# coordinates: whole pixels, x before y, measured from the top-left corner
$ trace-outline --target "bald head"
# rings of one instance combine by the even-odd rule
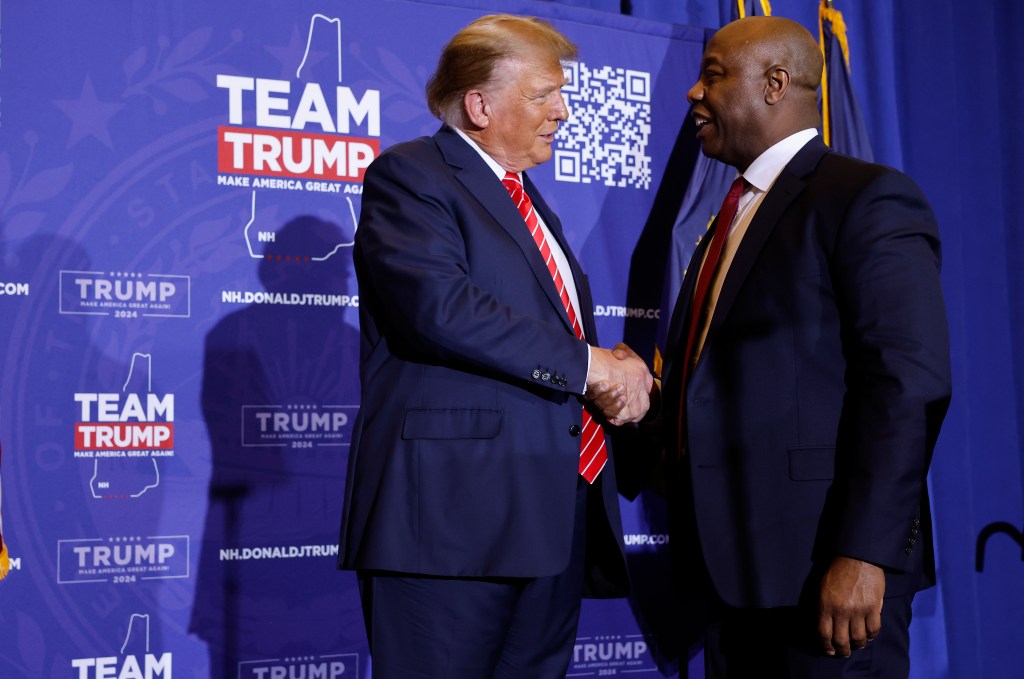
[[[766,149],[795,132],[821,125],[817,105],[817,91],[821,80],[823,60],[819,47],[809,32],[798,23],[785,18],[756,16],[732,22],[717,32],[709,42],[703,58],[701,77],[688,93],[706,155],[743,169]]]
[[[716,33],[711,42],[726,40],[731,49],[742,50],[746,47],[748,58],[755,60],[766,70],[773,67],[785,68],[789,73],[793,85],[815,96],[821,80],[823,65],[823,57],[819,47],[808,30],[798,23],[789,19],[773,16],[751,16],[728,24]]]

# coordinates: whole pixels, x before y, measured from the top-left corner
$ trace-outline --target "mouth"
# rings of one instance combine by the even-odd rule
[[[697,136],[700,136],[703,130],[708,126],[712,124],[712,122],[710,118],[702,114],[694,113],[693,118],[697,128]]]

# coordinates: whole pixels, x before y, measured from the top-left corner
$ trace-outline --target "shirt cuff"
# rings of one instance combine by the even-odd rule
[[[587,344],[588,352],[588,363],[587,367],[586,376],[589,377],[589,374],[591,362],[592,348],[589,344]],[[587,382],[586,377],[583,386],[582,395],[585,396],[587,392]]]

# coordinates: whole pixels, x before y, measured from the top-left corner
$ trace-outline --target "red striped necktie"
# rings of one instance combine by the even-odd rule
[[[519,177],[516,173],[508,172],[502,182],[510,194],[525,222],[545,262],[577,338],[585,341],[584,334],[549,246],[531,200],[526,193]],[[582,416],[583,423],[580,446],[579,472],[589,483],[593,483],[607,462],[607,454],[604,430],[584,406]]]

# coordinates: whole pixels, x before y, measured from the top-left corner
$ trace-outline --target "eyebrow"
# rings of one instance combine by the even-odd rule
[[[529,90],[523,90],[532,96],[538,97],[544,95],[550,94],[551,92],[558,91],[565,87],[570,82],[570,78],[563,78],[561,81],[553,80],[549,83],[546,83],[542,86]]]

